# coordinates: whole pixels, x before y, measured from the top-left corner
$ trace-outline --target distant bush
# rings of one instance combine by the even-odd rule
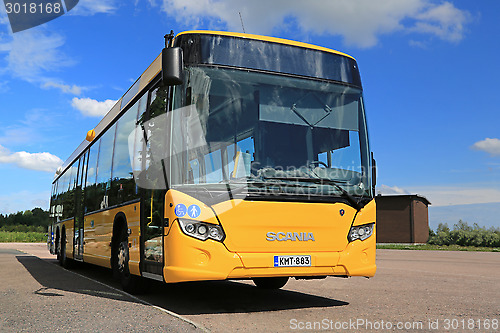
[[[12,232],[0,231],[0,243],[3,242],[46,242],[47,238],[44,233],[34,232]]]
[[[42,226],[29,226],[21,224],[22,225],[8,225],[0,227],[0,231],[11,232],[28,232],[45,233],[47,232],[47,228]]]
[[[440,245],[455,245],[481,247],[500,247],[500,228],[491,227],[487,229],[475,223],[471,227],[467,223],[461,220],[456,224],[455,224],[451,230],[446,223],[444,224],[440,223],[435,232],[430,229],[429,234],[429,244]]]

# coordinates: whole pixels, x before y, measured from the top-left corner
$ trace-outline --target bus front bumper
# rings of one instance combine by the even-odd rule
[[[348,244],[346,248],[340,252],[279,253],[236,253],[228,251],[222,243],[210,240],[202,241],[184,235],[176,223],[174,224],[165,240],[168,245],[165,249],[165,265],[163,270],[165,282],[170,283],[193,281],[239,279],[245,279],[257,277],[274,277],[278,276],[299,277],[328,276],[356,276],[373,277],[376,271],[375,256],[375,234],[363,241],[357,240]],[[274,267],[274,255],[311,255],[311,267]]]

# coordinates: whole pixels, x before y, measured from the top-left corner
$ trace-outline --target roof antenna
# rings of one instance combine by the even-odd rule
[[[174,36],[174,32],[172,29],[169,34],[167,34],[164,36],[165,40],[165,48],[167,48],[171,45],[171,41],[172,41],[175,35]]]
[[[241,12],[239,12],[240,19],[243,31],[243,33],[246,33],[244,26],[243,20],[242,17]]]

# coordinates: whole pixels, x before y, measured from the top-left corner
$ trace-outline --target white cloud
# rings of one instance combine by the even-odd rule
[[[65,42],[65,38],[59,34],[53,33],[46,33],[40,29],[30,29],[14,34],[4,35],[0,35],[0,53],[5,53],[6,66],[0,69],[0,73],[6,73],[14,77],[36,84],[40,84],[43,89],[54,88],[60,89],[64,93],[79,95],[85,88],[74,85],[68,85],[58,79],[48,78],[46,73],[51,73],[59,71],[63,68],[73,65],[75,62],[65,55],[61,50]]]
[[[0,93],[4,93],[8,91],[9,91],[10,87],[9,86],[9,82],[7,81],[0,81]]]
[[[470,14],[466,11],[457,8],[449,2],[438,4],[433,0],[387,0],[383,1],[363,0],[312,1],[294,0],[255,0],[250,2],[246,0],[163,0],[163,10],[185,26],[218,29],[226,27],[230,30],[242,31],[239,11],[243,17],[246,33],[271,34],[273,30],[282,27],[291,20],[302,33],[338,35],[343,36],[345,44],[365,48],[376,45],[380,36],[398,31],[423,34],[435,36],[443,40],[457,42],[463,38],[464,26],[469,20]]]
[[[0,6],[0,24],[9,24],[9,22],[7,14],[4,6]]]
[[[469,20],[469,16],[468,12],[462,11],[453,6],[450,2],[445,2],[440,5],[429,6],[426,10],[416,15],[415,17],[417,21],[413,29],[418,32],[434,35],[444,40],[447,40],[453,42],[458,42],[463,38],[464,30],[464,24]]]
[[[7,144],[23,144],[33,142],[38,139],[39,139],[39,135],[35,129],[28,126],[20,125],[15,124],[15,125],[2,129],[0,136],[0,144],[4,143]]]
[[[377,187],[377,194],[388,195],[405,195],[410,194],[415,195],[417,194],[426,197],[434,207],[475,204],[496,203],[500,203],[500,189],[494,186],[490,187],[465,185],[463,186],[429,186],[403,187],[382,185]]]
[[[5,6],[0,6],[0,24],[8,24],[9,22]]]
[[[411,194],[406,190],[397,186],[390,187],[390,186],[382,184],[383,185],[377,186],[376,191],[377,189],[377,194],[388,195],[398,195]]]
[[[4,195],[0,196],[0,214],[11,214],[20,211],[30,210],[36,207],[39,207],[43,209],[48,210],[49,207],[50,193],[49,191],[40,192],[36,192],[24,190],[20,192],[9,193],[8,195]]]
[[[59,89],[64,93],[80,95],[84,88],[74,85],[69,85],[64,83],[57,79],[48,78],[46,74],[56,72],[75,63],[71,58],[64,54],[61,50],[65,43],[65,39],[62,35],[55,33],[49,33],[42,29],[29,29],[14,34],[10,33],[0,33],[0,54],[5,53],[4,59],[6,64],[4,68],[0,68],[0,74],[6,73],[14,77],[36,84],[40,84],[42,88],[55,88]],[[9,23],[4,6],[0,6],[0,25]],[[0,93],[7,89],[0,82]]]
[[[11,122],[0,127],[0,145],[4,144],[9,146],[37,142],[45,142],[50,135],[46,135],[53,132],[58,125],[61,116],[55,114],[46,109],[32,109],[25,112],[23,119],[19,114],[19,118],[16,122]],[[8,111],[0,107],[0,113]]]
[[[114,0],[80,0],[77,5],[74,9],[70,11],[70,14],[74,15],[89,16],[101,13],[105,14],[114,13],[116,9],[115,2]]]
[[[475,143],[472,147],[472,149],[486,152],[492,155],[493,156],[500,156],[500,139],[494,138],[486,138],[485,140],[479,141]]]
[[[144,1],[148,2],[151,7],[155,7],[158,6],[157,1],[155,0],[146,0]],[[138,7],[139,3],[142,0],[135,0],[134,2],[134,6]]]
[[[45,72],[53,72],[65,67],[72,65],[74,62],[61,52],[60,48],[65,43],[65,39],[61,35],[53,33],[51,34],[46,34],[37,29],[30,29],[14,34],[10,43],[4,45],[0,50],[9,51],[6,57],[7,63],[7,69],[13,76],[18,77],[31,82],[37,82]]]
[[[426,197],[431,202],[433,206],[447,206],[473,204],[494,203],[500,203],[500,189],[492,187],[468,186],[427,186],[425,187],[413,187],[407,189],[412,193],[417,193]]]
[[[22,168],[27,169],[40,171],[53,172],[64,162],[60,158],[47,152],[39,153],[30,153],[23,151],[11,153],[6,147],[0,146],[0,163],[5,163],[14,164]]]
[[[427,49],[427,44],[425,42],[421,41],[410,40],[409,43],[410,46],[419,48],[423,49]]]
[[[118,101],[109,99],[102,102],[89,98],[80,98],[74,97],[72,100],[72,106],[86,116],[101,117],[105,115],[114,105]]]
[[[47,81],[40,86],[45,89],[54,88],[58,89],[65,93],[76,95],[80,95],[82,92],[83,88],[79,86],[73,85],[69,85],[62,83],[50,81]]]

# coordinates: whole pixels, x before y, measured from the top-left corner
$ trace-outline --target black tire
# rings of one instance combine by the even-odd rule
[[[283,287],[288,281],[289,277],[263,277],[259,278],[253,278],[253,281],[255,285],[259,288],[266,289],[279,289]]]
[[[67,243],[66,238],[65,231],[64,229],[60,238],[60,253],[58,258],[59,260],[59,264],[63,267],[67,269],[73,268],[74,264],[73,260],[68,258],[67,256],[66,247]]]
[[[54,245],[54,249],[56,256],[56,258],[59,262],[60,260],[60,239],[59,228],[56,233],[55,243]]]
[[[114,259],[115,266],[114,269],[115,275],[117,275],[121,283],[123,290],[129,293],[134,294],[138,294],[143,293],[145,289],[143,281],[141,277],[131,274],[129,268],[129,249],[128,236],[126,230],[126,228],[122,228],[118,241],[116,243],[117,248],[114,252],[116,256]]]

